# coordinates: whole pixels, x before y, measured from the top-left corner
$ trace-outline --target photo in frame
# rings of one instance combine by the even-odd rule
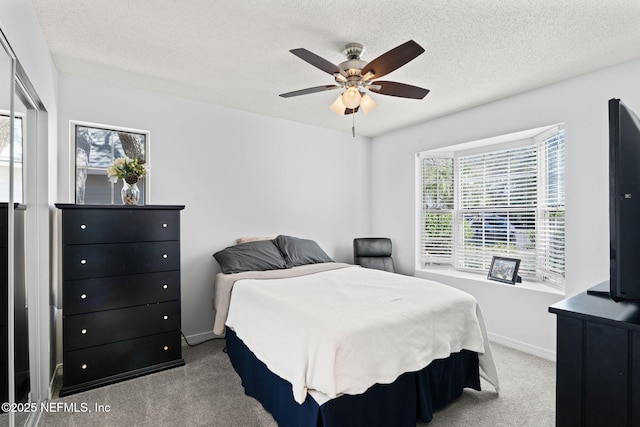
[[[517,282],[521,281],[518,275],[518,271],[520,263],[520,259],[502,257],[494,256],[492,260],[488,275],[488,279],[510,284],[514,284]]]

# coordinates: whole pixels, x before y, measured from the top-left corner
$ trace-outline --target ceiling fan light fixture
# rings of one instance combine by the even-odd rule
[[[342,95],[339,95],[335,101],[331,104],[329,108],[335,113],[338,115],[345,115],[345,111],[347,107],[345,105],[342,100]]]
[[[368,94],[364,94],[361,99],[360,105],[364,113],[367,114],[376,109],[377,107],[377,103]]]
[[[375,72],[373,71],[368,71],[362,78],[363,81],[367,81],[371,79],[375,76]]]
[[[357,88],[352,86],[347,89],[342,95],[342,101],[347,108],[354,109],[360,105],[361,100],[362,96]]]
[[[339,73],[335,73],[334,75],[335,81],[339,83],[343,83],[347,81],[347,78],[343,75]]]

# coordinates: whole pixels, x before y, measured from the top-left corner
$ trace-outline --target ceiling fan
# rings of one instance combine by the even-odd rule
[[[367,93],[372,92],[383,95],[414,99],[422,99],[429,93],[428,89],[392,81],[372,80],[383,76],[399,68],[412,60],[424,52],[423,48],[413,40],[409,40],[368,63],[360,59],[365,47],[358,43],[350,43],[345,46],[342,51],[348,59],[340,64],[336,65],[313,53],[303,48],[293,49],[290,52],[307,62],[325,72],[334,76],[336,84],[308,88],[279,95],[285,98],[338,89],[344,90],[334,103],[330,106],[331,110],[340,115],[355,114],[361,107],[365,114],[375,109],[377,105]]]

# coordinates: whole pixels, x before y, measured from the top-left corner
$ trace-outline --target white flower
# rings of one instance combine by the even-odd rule
[[[118,158],[106,169],[108,180],[112,183],[116,183],[118,179],[123,179],[129,182],[135,182],[141,177],[145,176],[149,167],[145,164],[144,159],[138,159]]]

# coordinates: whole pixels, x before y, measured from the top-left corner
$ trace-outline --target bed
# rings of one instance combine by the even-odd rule
[[[226,334],[227,349],[232,365],[241,378],[245,393],[259,400],[281,426],[333,427],[338,426],[415,426],[417,421],[431,421],[434,411],[456,399],[467,386],[480,391],[481,375],[499,392],[498,379],[479,306],[472,296],[443,284],[387,272],[334,262],[313,241],[286,236],[273,239],[239,244],[214,254],[223,269],[216,276],[214,334]]]

